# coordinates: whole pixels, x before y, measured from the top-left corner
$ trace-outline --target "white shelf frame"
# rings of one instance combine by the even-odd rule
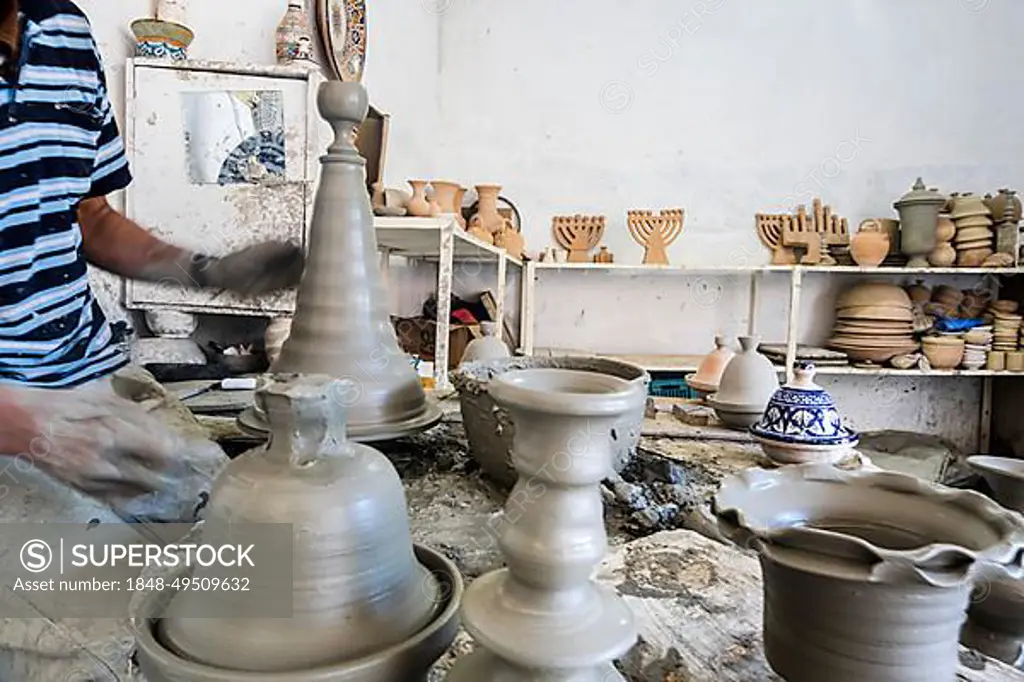
[[[458,262],[494,263],[497,269],[495,288],[497,315],[496,333],[499,339],[504,339],[504,313],[510,268],[523,270],[523,261],[507,254],[505,250],[477,239],[461,228],[453,214],[446,214],[433,218],[393,217],[375,217],[374,222],[382,275],[388,283],[391,256],[437,263],[437,325],[434,354],[434,377],[436,390],[441,391],[451,388],[449,376],[451,296],[453,291],[454,265]],[[522,340],[524,333],[523,321],[521,317],[519,333]]]
[[[610,276],[646,274],[672,276],[715,273],[745,275],[750,277],[750,303],[747,334],[756,336],[756,313],[759,308],[762,277],[765,273],[789,274],[789,305],[786,336],[786,354],[784,370],[787,382],[793,379],[798,346],[801,299],[805,275],[842,274],[886,276],[1008,276],[1024,274],[1024,267],[996,268],[960,268],[954,267],[932,268],[833,266],[788,266],[766,265],[743,267],[697,267],[682,265],[651,265],[591,263],[556,263],[526,262],[522,286],[520,352],[527,356],[551,351],[535,347],[536,288],[539,271],[567,271],[580,270],[605,273]],[[997,377],[1024,377],[1024,373],[1007,371],[953,369],[949,370],[896,369],[883,367],[869,369],[850,366],[819,366],[816,373],[823,376],[967,377],[982,380],[982,398],[979,417],[979,452],[987,452],[991,442],[992,380]],[[697,367],[682,363],[669,361],[662,363],[657,361],[658,356],[650,356],[651,362],[641,362],[649,371],[694,371]],[[633,361],[637,359],[618,355],[608,355]],[[592,351],[575,351],[599,355]]]

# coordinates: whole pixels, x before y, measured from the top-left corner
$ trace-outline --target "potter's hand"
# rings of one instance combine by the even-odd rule
[[[226,289],[246,296],[261,294],[297,286],[304,270],[304,254],[298,246],[283,242],[264,242],[246,248],[221,258],[196,255],[191,257],[188,268],[190,278],[201,288]]]
[[[0,387],[0,454],[25,457],[38,468],[70,486],[108,502],[121,501],[162,489],[171,484],[168,475],[177,471],[175,456],[180,444],[180,437],[137,405],[102,389],[50,390],[16,387]]]

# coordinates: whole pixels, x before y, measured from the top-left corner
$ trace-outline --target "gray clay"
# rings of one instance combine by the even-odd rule
[[[489,392],[516,425],[512,459],[520,477],[506,504],[500,544],[508,568],[481,576],[468,589],[462,605],[463,625],[479,646],[473,654],[457,662],[446,679],[451,682],[610,682],[623,679],[610,664],[633,646],[637,636],[630,609],[614,591],[599,586],[590,578],[607,551],[600,482],[611,473],[612,442],[610,432],[620,419],[644,405],[645,397],[641,386],[616,377],[589,372],[555,369],[533,369],[507,373],[490,381]]]
[[[752,469],[726,480],[713,505],[723,533],[738,544],[758,550],[764,581],[764,634],[766,658],[777,673],[789,682],[955,682],[958,659],[958,636],[971,594],[970,585],[998,577],[1019,576],[1024,569],[1024,518],[1003,509],[976,492],[952,490],[908,475],[885,472],[847,472],[821,464],[786,467],[775,471]]]
[[[364,120],[368,110],[367,92],[359,83],[328,82],[321,86],[318,99],[320,113],[334,129],[335,140],[321,159],[320,183],[317,190],[309,238],[306,270],[300,286],[291,332],[273,368],[273,372],[319,374],[352,380],[347,394],[339,397],[349,408],[349,436],[357,441],[368,441],[392,438],[433,426],[440,418],[440,409],[426,397],[422,385],[406,354],[400,349],[389,316],[386,294],[379,266],[372,210],[366,189],[365,162],[350,141],[352,129]]]
[[[463,364],[451,377],[458,392],[462,418],[470,448],[470,453],[488,475],[502,486],[509,488],[517,481],[518,475],[512,465],[511,452],[515,428],[506,409],[497,404],[488,392],[489,383],[495,378],[511,371],[535,368],[558,368],[594,372],[615,376],[638,384],[646,395],[651,376],[640,366],[615,360],[595,357],[551,357],[531,356],[467,363]],[[640,440],[644,409],[642,405],[633,412],[626,414],[612,433],[613,447],[613,469],[618,473],[633,459]]]
[[[246,679],[254,673],[279,673],[281,680],[320,679],[300,675],[326,667],[341,675],[360,671],[359,659],[376,658],[388,664],[388,649],[401,660],[427,657],[415,647],[421,636],[431,638],[433,648],[450,644],[436,639],[436,633],[454,631],[447,623],[454,618],[454,606],[447,601],[458,584],[457,572],[433,572],[418,559],[412,544],[402,482],[386,457],[372,448],[345,440],[345,409],[336,399],[340,382],[321,376],[276,376],[261,392],[272,428],[270,443],[234,459],[217,478],[206,511],[203,541],[220,545],[217,535],[231,523],[288,523],[293,527],[293,618],[243,617],[253,597],[250,593],[179,591],[170,601],[162,619],[146,629],[149,650],[140,661],[151,682],[172,679],[186,661],[197,667],[189,681]],[[210,669],[230,671],[231,677],[206,676]],[[192,577],[201,581],[208,569],[197,567]],[[416,677],[383,677],[365,679],[402,681]],[[431,659],[416,673],[425,674]],[[198,617],[216,612],[226,617]],[[321,679],[362,679],[342,676]]]

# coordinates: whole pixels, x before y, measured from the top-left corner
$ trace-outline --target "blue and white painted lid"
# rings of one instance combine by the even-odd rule
[[[843,424],[843,419],[836,406],[833,397],[813,381],[815,369],[812,363],[796,365],[794,380],[777,390],[770,400],[761,420],[750,429],[753,434],[765,439],[788,443],[825,446],[849,444],[857,440],[857,435]]]

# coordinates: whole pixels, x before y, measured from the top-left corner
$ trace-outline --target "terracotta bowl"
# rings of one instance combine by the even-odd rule
[[[961,363],[964,353],[964,343],[962,339],[957,339],[958,343],[934,342],[930,342],[926,338],[922,344],[922,351],[933,369],[954,369]]]
[[[903,307],[876,305],[868,305],[866,306],[858,306],[840,307],[836,309],[837,319],[848,320],[881,320],[913,322],[913,311],[911,307]]]
[[[859,284],[844,291],[837,297],[836,308],[845,308],[855,306],[889,306],[899,308],[911,308],[911,301],[907,292],[897,285],[879,282],[870,282]]]
[[[982,264],[993,252],[991,248],[979,248],[961,251],[958,251],[957,260],[957,265],[963,267],[980,267]]]
[[[1017,312],[1020,304],[1016,301],[1003,299],[1005,300],[998,300],[989,306],[995,311],[1001,313],[1012,314]]]
[[[542,368],[555,368],[579,370],[606,374],[642,384],[646,391],[651,376],[642,368],[636,365],[606,358],[579,356],[555,357],[535,357],[517,357],[466,363],[451,375],[452,381],[459,394],[460,409],[471,455],[491,478],[506,488],[512,487],[519,478],[511,463],[513,428],[507,412],[497,406],[488,393],[488,383],[492,378],[514,370]],[[636,413],[630,415],[617,430],[613,466],[618,473],[635,455],[640,438],[644,415],[642,406]]]

